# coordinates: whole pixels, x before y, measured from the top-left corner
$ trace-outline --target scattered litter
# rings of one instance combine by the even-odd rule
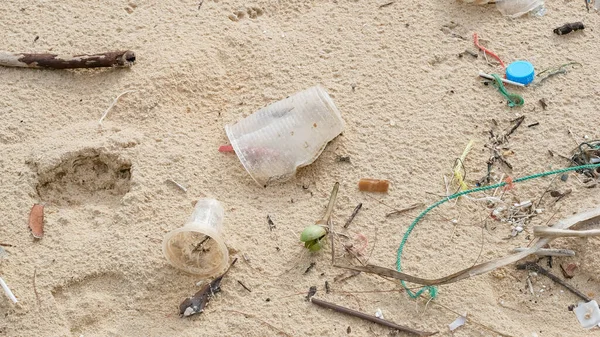
[[[227,268],[229,257],[229,253],[222,236],[224,212],[222,205],[216,200],[206,198],[198,201],[192,214],[185,225],[166,234],[163,240],[163,253],[169,263],[176,268],[203,277],[209,277],[217,275]]]
[[[261,186],[266,186],[272,183],[287,181],[295,175],[297,168],[309,165],[317,159],[326,145],[343,131],[345,124],[339,112],[332,99],[322,87],[316,86],[299,92],[263,108],[235,124],[226,125],[225,130],[231,144],[236,150],[236,154],[249,175]]]
[[[355,208],[350,216],[343,227],[347,229],[355,217],[362,207],[363,204],[361,203],[359,203]]]
[[[29,227],[34,238],[37,239],[42,239],[44,232],[44,205],[40,204],[34,204],[30,212],[29,221]]]
[[[466,323],[467,319],[466,318],[466,312],[465,314],[460,316],[454,321],[450,324],[449,323],[449,327],[450,331],[453,331],[462,326]]]
[[[594,299],[586,303],[581,303],[576,307],[573,310],[582,327],[585,329],[590,329],[600,324],[600,310],[598,304]]]
[[[358,187],[360,191],[370,192],[387,193],[388,191],[390,182],[387,180],[381,180],[364,178],[359,180]]]
[[[554,33],[558,35],[564,35],[572,32],[573,31],[582,30],[585,28],[583,23],[581,22],[573,22],[575,23],[570,23],[564,24],[564,25],[553,30]]]
[[[477,185],[478,187],[491,182],[491,178],[492,168],[496,162],[509,169],[513,168],[504,156],[504,150],[508,149],[507,144],[511,135],[519,128],[525,119],[525,116],[521,116],[511,121],[511,125],[500,133],[496,134],[495,127],[489,130],[490,141],[484,146],[490,150],[491,155],[487,162],[487,172],[485,176],[478,181]],[[493,124],[497,126],[497,122]]]
[[[0,277],[0,285],[3,289],[8,298],[14,303],[16,303],[18,302],[15,296],[12,292],[8,287],[4,280]]]
[[[561,181],[566,182],[568,179],[569,175],[567,174],[563,174],[562,176],[561,174],[561,178],[560,176]]]
[[[382,312],[380,308],[377,308],[376,312],[375,313],[375,317],[379,318],[380,319],[384,319],[383,313]]]
[[[237,261],[236,257],[224,273],[209,283],[203,286],[201,290],[191,297],[185,299],[179,306],[179,315],[182,317],[188,317],[202,312],[212,297],[217,293],[221,291],[220,285],[223,278]]]
[[[416,225],[432,210],[438,206],[464,195],[475,192],[479,192],[504,186],[508,183],[504,182],[497,184],[459,192],[444,198],[440,200],[419,214],[406,230],[400,245],[397,251],[396,270],[368,264],[363,266],[338,266],[347,269],[366,272],[401,280],[401,284],[411,298],[417,298],[426,290],[433,299],[437,296],[437,288],[433,287],[436,285],[448,284],[486,273],[523,259],[549,244],[554,238],[550,237],[546,238],[537,238],[532,241],[530,247],[525,251],[475,265],[444,277],[436,279],[425,279],[417,277],[401,272],[401,259],[403,250],[408,238]],[[557,221],[552,228],[559,229],[563,229],[571,227],[581,223],[592,223],[600,220],[600,207]],[[579,170],[583,167],[579,166],[541,173],[516,179],[515,182],[521,182],[533,179],[575,170]],[[406,281],[426,286],[415,293],[406,285]],[[562,284],[571,291],[575,290],[567,284]]]
[[[578,266],[574,263],[562,263],[560,266],[562,273],[564,277],[569,279],[574,277],[575,275],[575,273],[578,268]]]
[[[567,283],[547,270],[540,266],[535,262],[528,262],[521,264],[519,264],[515,267],[519,270],[526,270],[535,272],[543,275],[547,277],[553,281],[561,285],[574,294],[586,301],[590,301],[591,298]]]
[[[395,323],[348,308],[340,306],[336,304],[328,302],[312,297],[311,296],[310,301],[314,304],[341,313],[382,325],[401,331],[413,334],[420,336],[430,336],[435,334],[439,332],[428,332],[417,330],[404,326],[399,325]]]

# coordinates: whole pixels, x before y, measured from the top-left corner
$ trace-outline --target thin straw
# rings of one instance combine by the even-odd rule
[[[4,290],[9,299],[14,303],[16,303],[18,302],[16,298],[12,292],[2,278],[0,276],[0,284]]]

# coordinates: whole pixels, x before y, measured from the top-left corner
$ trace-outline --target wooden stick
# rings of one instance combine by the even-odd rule
[[[566,257],[570,257],[575,256],[575,252],[573,250],[563,249],[552,249],[542,248],[537,251],[533,254],[540,256],[547,256]],[[522,252],[528,249],[528,248],[523,247],[519,247],[512,250],[513,253]]]
[[[439,333],[437,332],[427,332],[413,329],[409,327],[399,325],[390,321],[382,319],[351,309],[344,307],[312,297],[310,301],[315,304],[322,307],[327,308],[332,310],[375,323],[389,327],[397,330],[415,334],[419,336],[429,336]]]
[[[349,228],[348,227],[355,217],[359,211],[362,207],[363,204],[361,203],[359,203],[353,211],[351,215],[343,227],[345,228]]]
[[[545,276],[549,278],[553,281],[561,285],[571,292],[587,302],[591,301],[592,299],[564,281],[559,278],[547,270],[533,262],[525,262],[527,263],[519,264],[516,266],[518,270],[527,270],[536,272]]]
[[[58,69],[90,68],[109,67],[130,67],[136,62],[135,52],[127,50],[128,51],[121,51],[107,52],[98,54],[88,55],[63,56],[54,54],[41,54],[13,53],[5,51],[0,51],[0,66],[11,67],[37,68]]]
[[[560,229],[541,226],[534,226],[533,230],[534,236],[541,237],[583,237],[600,236],[600,229],[584,230],[576,230]]]

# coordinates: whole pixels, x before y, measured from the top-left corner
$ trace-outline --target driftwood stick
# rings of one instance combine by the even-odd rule
[[[399,325],[390,321],[382,319],[351,309],[344,307],[312,297],[310,300],[313,303],[319,306],[352,316],[356,317],[375,323],[389,327],[397,330],[415,334],[419,336],[430,336],[435,334],[438,332],[427,332],[413,329],[409,327]]]
[[[52,54],[41,54],[13,53],[4,51],[0,51],[0,66],[11,67],[39,68],[56,69],[90,68],[107,67],[130,67],[135,63],[136,57],[134,51],[118,51],[89,55],[82,55],[68,56]]]
[[[563,249],[554,249],[542,248],[537,251],[534,254],[538,256],[546,256],[567,257],[571,257],[576,255],[574,251],[573,250]],[[528,249],[524,247],[521,247],[513,249],[513,252],[522,252]]]
[[[547,270],[533,262],[525,262],[527,263],[519,264],[516,266],[518,270],[527,270],[536,272],[545,276],[549,278],[553,281],[561,285],[571,292],[587,302],[591,301],[592,298],[584,294]]]
[[[539,237],[583,237],[600,236],[600,229],[582,230],[573,230],[565,229],[551,228],[543,226],[534,226],[533,230],[534,236]]]

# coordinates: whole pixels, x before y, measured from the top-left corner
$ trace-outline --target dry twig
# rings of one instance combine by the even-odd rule
[[[134,51],[121,51],[107,52],[99,54],[87,55],[64,56],[53,54],[41,54],[13,53],[4,51],[0,51],[0,66],[11,67],[37,68],[58,69],[90,68],[107,67],[130,67],[135,63],[136,57]]]

